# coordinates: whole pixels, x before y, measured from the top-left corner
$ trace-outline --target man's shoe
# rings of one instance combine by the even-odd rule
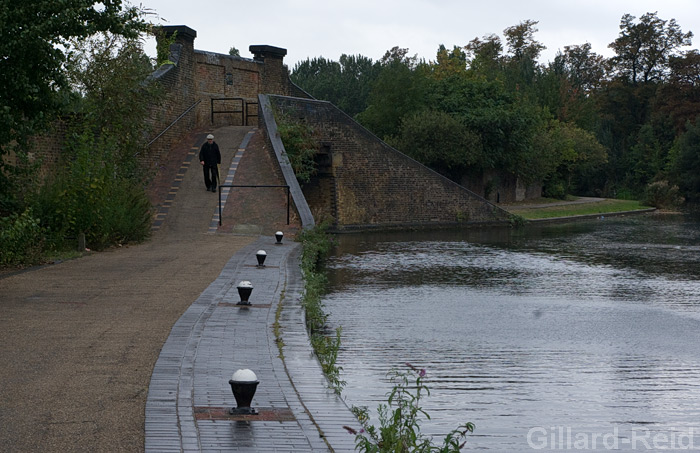
[[[214,192],[216,192],[216,188],[214,187],[212,187],[211,191]]]

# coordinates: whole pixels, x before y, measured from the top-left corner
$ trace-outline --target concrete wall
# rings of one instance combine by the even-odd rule
[[[338,230],[381,228],[428,227],[501,223],[508,221],[509,214],[481,197],[433,171],[387,145],[329,102],[270,95],[271,103],[290,117],[305,122],[312,128],[321,148],[319,158],[323,170],[311,183],[303,185],[302,190],[317,221],[324,216],[330,218]]]

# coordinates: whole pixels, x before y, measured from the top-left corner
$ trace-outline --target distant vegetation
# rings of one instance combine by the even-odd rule
[[[342,55],[338,62],[322,58],[307,59],[293,67],[292,80],[318,99],[329,100],[393,146],[456,181],[467,172],[495,169],[515,175],[526,181],[543,181],[545,196],[562,198],[567,194],[640,199],[659,206],[666,202],[676,205],[679,200],[700,201],[700,125],[696,120],[700,111],[700,52],[690,49],[692,33],[683,31],[674,19],[665,20],[650,12],[638,19],[628,14],[621,18],[619,37],[609,45],[616,55],[608,59],[594,53],[589,43],[568,46],[546,65],[537,61],[544,46],[535,39],[537,21],[528,20],[504,30],[503,38],[492,34],[449,49],[440,44],[434,61],[420,61],[405,49],[396,46],[375,62],[367,57]]]

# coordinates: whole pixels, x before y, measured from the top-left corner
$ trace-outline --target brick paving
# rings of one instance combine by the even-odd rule
[[[280,213],[285,210],[285,199],[275,192],[233,193],[223,188],[221,196],[226,202],[222,227],[218,228],[218,209],[213,213],[208,232],[221,234],[241,232],[241,228],[267,234],[235,253],[217,278],[192,304],[173,327],[154,367],[146,405],[145,448],[146,452],[191,451],[354,451],[354,437],[343,429],[344,424],[359,429],[359,424],[344,402],[331,390],[311,349],[304,324],[303,310],[299,303],[303,287],[299,264],[300,245],[289,239],[298,228],[297,223],[281,225]],[[261,184],[279,182],[258,134],[253,131],[248,134],[232,159],[225,183],[249,184],[252,176]],[[229,416],[224,409],[237,406],[228,381],[235,370],[247,367],[255,372],[259,383],[252,405],[259,415]],[[249,306],[239,305],[238,282],[248,280],[254,287]],[[265,267],[259,268],[254,254],[261,249],[267,252]],[[271,234],[281,228],[287,236],[280,246]],[[280,351],[275,333],[275,321],[284,347]]]

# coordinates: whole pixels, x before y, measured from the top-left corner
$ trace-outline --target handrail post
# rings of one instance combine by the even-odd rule
[[[222,212],[221,193],[221,184],[219,184],[218,191],[218,202],[219,222],[219,226],[222,226]]]

